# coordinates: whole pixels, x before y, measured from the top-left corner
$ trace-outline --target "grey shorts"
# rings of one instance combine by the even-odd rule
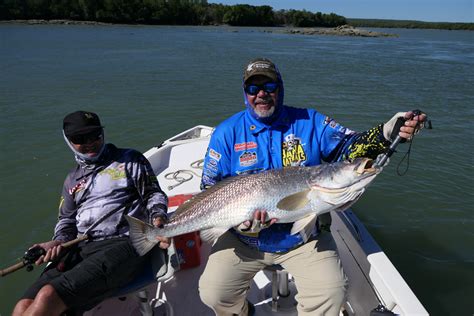
[[[144,267],[149,256],[140,257],[135,251],[128,237],[85,243],[69,250],[57,265],[47,268],[33,285],[23,295],[22,299],[34,299],[39,290],[46,284],[52,285],[68,308],[72,310],[85,311],[90,309],[108,297],[112,296],[121,288],[134,279]]]

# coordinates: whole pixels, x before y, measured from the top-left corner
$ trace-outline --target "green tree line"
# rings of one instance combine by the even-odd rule
[[[372,19],[347,19],[347,23],[355,27],[366,27],[389,28],[410,28],[435,29],[458,30],[474,30],[474,23],[462,23],[440,22],[425,22],[421,21],[401,20],[394,20]]]
[[[268,26],[289,25],[297,27],[333,27],[346,24],[345,17],[334,14],[313,13],[305,10],[285,10],[275,11],[269,6],[236,5],[208,4],[206,0],[0,0],[0,20],[37,19],[62,19],[82,21],[91,21],[115,23],[163,24],[170,25],[215,25],[226,24],[234,26]]]

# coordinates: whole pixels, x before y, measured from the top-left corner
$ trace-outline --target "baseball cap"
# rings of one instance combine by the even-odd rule
[[[244,75],[243,77],[244,83],[251,77],[257,75],[261,75],[265,76],[269,78],[275,82],[278,82],[278,71],[274,63],[268,59],[264,58],[259,58],[251,61],[246,67],[244,71]]]
[[[67,137],[86,134],[94,131],[101,130],[103,127],[97,114],[92,112],[82,111],[76,111],[65,116],[63,122],[63,127],[64,133]]]

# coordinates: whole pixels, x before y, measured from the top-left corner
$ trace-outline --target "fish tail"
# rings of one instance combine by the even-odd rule
[[[149,239],[148,236],[150,236],[152,230],[156,229],[155,227],[128,215],[124,215],[129,224],[130,237],[132,244],[139,255],[142,256],[149,252],[158,242],[158,240]]]

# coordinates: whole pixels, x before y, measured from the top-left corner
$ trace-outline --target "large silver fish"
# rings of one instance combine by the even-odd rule
[[[290,167],[267,171],[256,174],[237,176],[225,179],[212,187],[198,194],[177,209],[163,228],[156,228],[132,217],[126,216],[129,223],[132,242],[138,253],[142,255],[148,252],[157,243],[156,236],[171,237],[194,231],[218,231],[222,233],[230,228],[252,219],[255,210],[266,210],[269,218],[276,218],[278,223],[285,223],[294,222],[292,234],[298,233],[315,221],[316,216],[334,210],[343,210],[355,203],[365,190],[367,186],[382,169],[374,166],[372,160],[365,158],[359,158],[352,161],[346,161],[309,167]]]

